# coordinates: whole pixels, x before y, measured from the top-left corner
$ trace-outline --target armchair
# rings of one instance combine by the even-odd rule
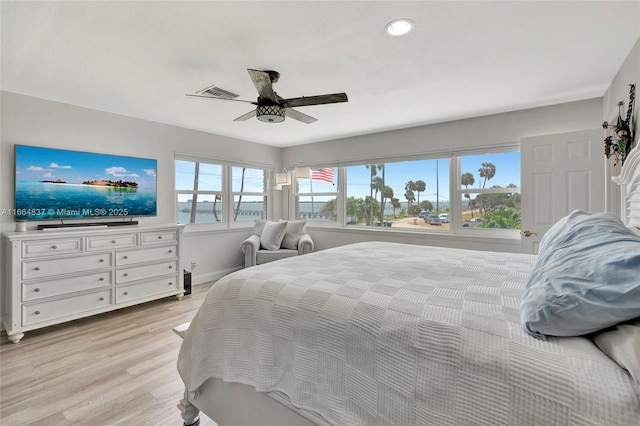
[[[253,235],[242,241],[240,247],[244,254],[245,264],[245,268],[289,257],[307,254],[314,250],[314,244],[310,235],[306,233],[305,220],[291,221],[280,221],[280,222],[258,221],[257,220]]]

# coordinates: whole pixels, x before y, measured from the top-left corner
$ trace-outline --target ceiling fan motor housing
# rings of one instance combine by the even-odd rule
[[[282,122],[285,118],[285,114],[283,106],[273,104],[275,105],[259,105],[256,109],[256,113],[257,119],[263,122],[273,123]]]

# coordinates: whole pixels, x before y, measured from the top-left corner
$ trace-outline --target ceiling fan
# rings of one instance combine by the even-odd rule
[[[285,99],[279,96],[273,89],[272,85],[279,80],[280,74],[276,71],[269,70],[263,71],[248,68],[249,75],[259,94],[257,101],[251,101],[236,99],[239,95],[220,88],[214,85],[193,94],[186,94],[190,97],[245,102],[257,105],[255,109],[238,117],[233,121],[245,121],[255,116],[260,121],[271,123],[283,122],[286,116],[307,124],[314,123],[317,119],[292,108],[297,107],[344,102],[348,101],[347,95],[343,93],[329,94]]]

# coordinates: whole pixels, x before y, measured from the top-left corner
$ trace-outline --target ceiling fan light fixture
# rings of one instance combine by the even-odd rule
[[[256,108],[256,113],[257,119],[263,122],[271,123],[275,123],[284,121],[285,117],[284,107],[277,105],[263,105]]]
[[[408,33],[413,29],[414,25],[414,21],[404,18],[400,18],[402,19],[397,19],[390,22],[386,25],[385,30],[388,35],[395,36],[399,36],[404,35]]]

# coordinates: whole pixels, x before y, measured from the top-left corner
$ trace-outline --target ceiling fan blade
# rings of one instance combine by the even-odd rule
[[[260,96],[261,97],[269,100],[275,103],[279,102],[278,98],[273,90],[271,78],[268,72],[252,69],[248,69],[248,72],[253,83]]]
[[[317,121],[317,119],[308,115],[295,110],[291,108],[285,108],[285,116],[303,122],[307,124],[310,124],[316,121]]]
[[[186,94],[187,97],[199,98],[203,99],[216,100],[228,101],[241,102],[250,103],[256,105],[258,104],[254,101],[252,101],[237,99],[221,97],[216,97],[207,95],[191,94]]]
[[[281,101],[281,104],[286,107],[295,107],[316,105],[333,103],[348,102],[348,99],[346,93],[337,93],[335,94],[330,94],[297,98],[285,99]]]
[[[256,116],[256,111],[255,109],[251,111],[238,117],[232,121],[245,121],[251,118]]]

